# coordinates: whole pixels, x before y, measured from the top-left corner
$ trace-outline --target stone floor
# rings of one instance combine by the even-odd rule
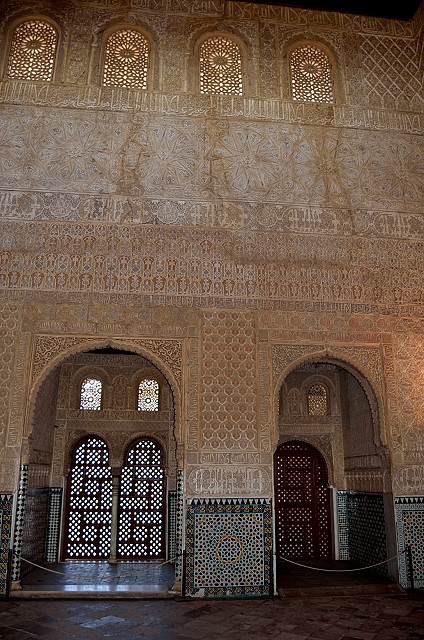
[[[0,600],[0,637],[9,640],[94,640],[110,638],[117,640],[219,640],[408,640],[424,640],[424,595],[413,596],[405,594],[396,596],[370,596],[275,599],[178,600],[7,600]]]
[[[355,563],[348,561],[320,560],[310,561],[301,563],[308,566],[286,562],[277,562],[277,585],[279,594],[283,597],[306,597],[326,595],[332,596],[339,595],[368,595],[399,594],[403,592],[402,587],[394,581],[374,570],[359,570]]]
[[[81,596],[114,596],[135,597],[146,596],[166,597],[170,589],[174,584],[174,569],[172,565],[158,561],[134,562],[120,561],[114,565],[104,561],[68,561],[55,564],[48,564],[42,569],[38,567],[21,580],[22,590],[18,592],[12,592],[12,597],[26,597],[31,594],[45,597],[62,595],[68,597],[77,594]]]

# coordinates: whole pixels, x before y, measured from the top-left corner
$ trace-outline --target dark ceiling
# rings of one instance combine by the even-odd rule
[[[315,0],[291,2],[282,2],[278,0],[267,1],[261,0],[253,0],[260,4],[270,4],[284,6],[292,6],[319,10],[340,12],[371,16],[391,18],[405,20],[411,19],[414,15],[420,4],[420,0],[367,0]]]

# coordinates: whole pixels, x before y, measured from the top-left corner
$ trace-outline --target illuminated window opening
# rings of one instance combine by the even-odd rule
[[[139,411],[159,411],[159,385],[157,381],[153,379],[145,379],[140,382],[138,389],[138,402],[137,407]]]
[[[100,380],[96,378],[86,378],[83,382],[81,386],[80,409],[87,410],[101,410],[102,384]]]
[[[318,383],[310,386],[308,390],[308,394],[307,398],[308,402],[308,415],[313,416],[323,416],[327,415],[328,411],[327,402],[327,388],[322,384]]]
[[[149,44],[145,36],[136,30],[130,29],[125,29],[114,32],[108,39],[106,46],[103,76],[103,86],[115,86],[125,88],[147,89],[147,77],[150,51]]]
[[[199,52],[200,74],[200,93],[210,94],[243,95],[242,69],[242,61],[240,48],[236,43],[229,39],[224,37],[213,37],[204,41],[200,47]]]
[[[326,53],[316,46],[305,44],[295,48],[292,52],[290,58],[290,63],[292,94],[293,99],[302,101],[330,103],[334,102],[332,75],[332,71],[330,61]]]
[[[50,81],[52,77],[57,43],[57,32],[55,28],[47,22],[40,20],[29,20],[19,25],[15,30],[12,39],[8,62],[7,75],[10,78],[28,80],[39,80]]]

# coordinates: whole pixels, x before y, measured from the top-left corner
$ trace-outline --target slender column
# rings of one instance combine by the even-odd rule
[[[110,554],[108,561],[109,563],[113,564],[117,562],[117,539],[118,517],[119,492],[121,469],[119,468],[112,468],[112,514],[111,531]]]
[[[21,573],[21,561],[19,557],[22,551],[23,539],[23,532],[25,513],[26,499],[28,480],[28,464],[22,464],[20,468],[19,483],[17,497],[17,507],[15,519],[14,541],[13,545],[14,555],[12,561],[12,579],[11,590],[19,590],[22,588],[20,583]]]
[[[175,547],[176,551],[175,568],[175,582],[173,588],[174,592],[181,592],[181,588],[183,568],[182,555],[185,548],[185,528],[184,524],[185,520],[184,515],[184,473],[182,468],[177,470],[176,518],[176,543]]]

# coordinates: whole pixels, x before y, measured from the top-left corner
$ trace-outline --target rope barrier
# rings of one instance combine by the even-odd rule
[[[38,564],[31,561],[21,556],[14,554],[16,558],[31,565],[35,567],[54,574],[61,575],[71,578],[80,578],[86,580],[88,575],[69,574],[69,573],[57,571]],[[149,563],[136,563],[139,564],[147,564],[151,566],[146,567],[146,572],[157,569],[165,565],[174,561],[179,556],[175,556],[174,558],[170,559],[159,564],[153,566]],[[115,576],[95,576],[97,582],[103,579],[109,579]],[[122,574],[118,575],[119,579],[129,577],[133,577],[134,573],[129,574]]]
[[[401,556],[406,551],[406,547],[403,551],[393,556],[378,563],[364,567],[357,568],[351,569],[327,569],[315,567],[299,563],[289,559],[281,557],[279,559],[301,567],[313,570],[325,572],[329,572],[340,573],[361,571],[373,568],[379,566],[397,558]]]
[[[305,568],[317,571],[333,573],[344,573],[362,571],[382,565],[391,561],[399,557],[408,550],[406,547],[404,550],[389,558],[377,563],[363,567],[351,569],[326,569],[303,564],[281,556],[279,559],[280,560]],[[14,554],[18,559],[44,571],[68,577],[88,579],[86,575],[71,574],[54,570],[33,562],[21,556]],[[139,564],[148,564],[150,565],[147,571],[152,569],[154,570],[174,561],[178,556],[177,556],[152,567],[149,563],[136,563]],[[134,573],[129,574],[123,574],[119,575],[119,579],[127,577],[133,577]],[[102,577],[96,576],[97,580],[102,580]],[[112,576],[107,576],[105,577],[109,578]]]

